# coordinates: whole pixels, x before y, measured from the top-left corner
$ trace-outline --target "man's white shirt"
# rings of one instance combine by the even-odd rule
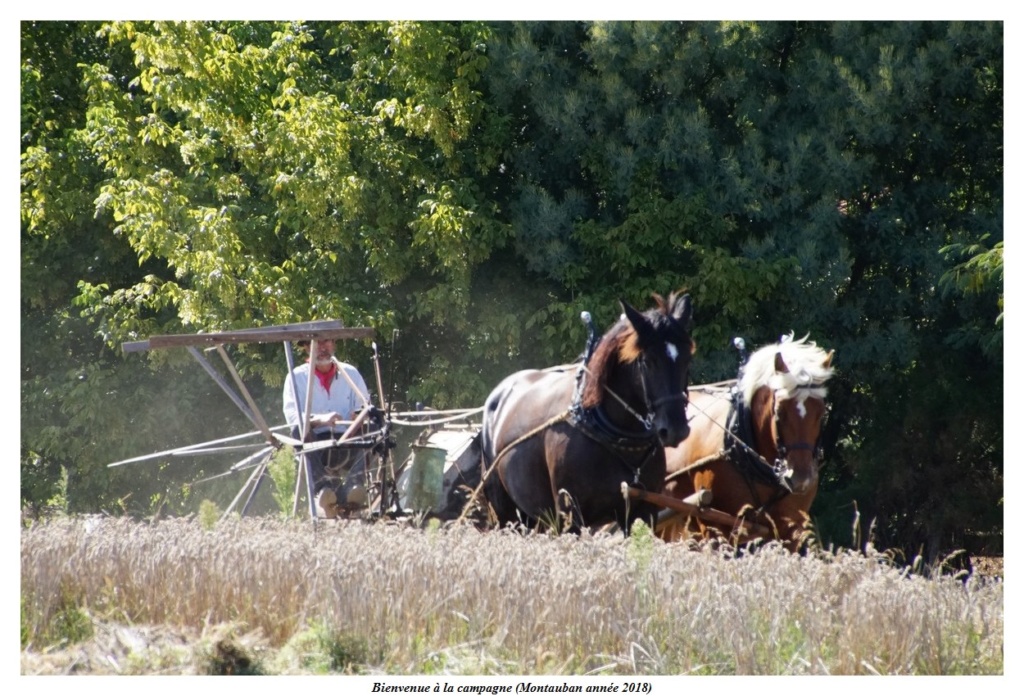
[[[354,366],[335,360],[337,368],[330,384],[330,392],[326,389],[318,378],[312,380],[312,389],[311,414],[321,414],[335,412],[345,420],[349,420],[352,413],[361,410],[365,404],[369,402],[369,392],[362,376]],[[293,371],[295,388],[299,394],[297,402],[293,390],[293,381],[290,376],[286,377],[283,393],[283,411],[288,424],[294,427],[301,427],[300,413],[306,403],[306,389],[310,382],[309,375],[311,367],[308,362],[295,367]],[[334,431],[338,434],[342,434],[348,426],[339,423],[334,426]],[[314,428],[314,433],[325,433],[332,428],[326,425]],[[359,391],[355,392],[342,374],[342,369]]]

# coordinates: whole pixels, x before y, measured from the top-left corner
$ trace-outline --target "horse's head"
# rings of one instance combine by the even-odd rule
[[[666,299],[657,294],[653,294],[657,307],[642,314],[624,301],[620,300],[626,320],[633,331],[625,334],[619,352],[620,362],[635,365],[639,377],[638,382],[647,410],[647,417],[663,445],[676,446],[690,434],[686,415],[689,366],[695,347],[689,333],[692,320],[692,303],[689,295],[673,293]]]
[[[774,464],[780,484],[797,494],[816,491],[820,461],[819,443],[823,422],[827,411],[825,382],[834,374],[831,365],[834,351],[827,353],[805,339],[794,341],[791,334],[786,341],[760,349],[752,356],[746,367],[740,387],[751,412],[759,453],[776,452]]]

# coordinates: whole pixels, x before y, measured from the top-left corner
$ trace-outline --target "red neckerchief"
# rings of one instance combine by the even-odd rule
[[[337,371],[337,367],[336,363],[332,362],[330,369],[324,372],[314,368],[314,372],[322,385],[329,394],[331,385],[335,378]]]

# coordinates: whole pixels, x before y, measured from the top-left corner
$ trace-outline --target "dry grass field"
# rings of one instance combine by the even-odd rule
[[[188,518],[148,523],[121,518],[58,518],[25,526],[21,533],[22,674],[169,674],[592,675],[1002,674],[1004,617],[1002,579],[927,577],[894,566],[884,554],[816,551],[800,558],[771,545],[746,554],[659,542],[643,527],[628,539],[618,535],[553,536],[477,531],[468,527],[421,529],[399,523],[321,522],[315,532],[311,523],[264,518],[231,519],[209,526]]]

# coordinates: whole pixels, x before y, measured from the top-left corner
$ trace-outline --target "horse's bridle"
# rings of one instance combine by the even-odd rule
[[[647,363],[642,354],[636,361],[639,373],[644,402],[647,409],[647,418],[642,418],[619,398],[621,403],[643,424],[646,430],[651,430],[657,409],[664,404],[681,400],[683,404],[684,414],[689,402],[686,382],[680,392],[657,398],[652,401],[649,396]],[[618,398],[615,393],[608,391]]]
[[[732,393],[732,404],[728,424],[723,428],[726,438],[725,453],[742,474],[755,500],[761,499],[754,487],[755,480],[775,488],[775,492],[769,501],[758,506],[762,511],[793,491],[786,478],[792,473],[787,460],[788,452],[803,450],[811,451],[816,468],[820,469],[821,453],[821,429],[815,444],[804,442],[786,443],[781,436],[778,390],[772,389],[772,439],[777,452],[774,462],[770,462],[746,441],[754,436],[749,430],[749,414],[741,392],[734,386]],[[790,390],[807,389],[819,389],[821,385],[811,384],[798,386]]]
[[[616,452],[620,459],[633,473],[633,485],[639,485],[641,471],[659,448],[660,443],[656,442],[657,435],[652,431],[657,408],[665,403],[682,400],[685,408],[688,404],[688,390],[684,387],[681,392],[651,400],[648,385],[648,371],[642,355],[636,361],[647,416],[642,416],[623,398],[605,384],[603,389],[643,426],[644,434],[639,436],[623,430],[611,423],[598,407],[586,414],[579,401],[579,384],[572,404],[566,413],[570,415],[571,422],[589,437]],[[621,453],[644,453],[638,465],[630,464]],[[580,365],[579,378],[591,374],[585,364]]]
[[[604,390],[611,396],[631,415],[642,425],[645,431],[652,431],[657,408],[672,401],[683,401],[684,413],[689,403],[688,390],[685,385],[681,392],[651,400],[649,395],[648,382],[648,373],[646,363],[642,355],[634,363],[638,369],[645,408],[647,412],[646,416],[642,416],[623,398],[608,386],[604,384]],[[582,410],[577,397],[581,390],[577,389],[577,395],[574,399],[573,409],[578,412]],[[587,375],[591,374],[585,364],[580,364],[580,370]]]
[[[820,464],[823,454],[821,444],[822,432],[823,428],[819,427],[818,436],[815,443],[800,441],[788,445],[782,438],[779,408],[778,390],[773,390],[772,395],[773,431],[777,456],[772,468],[781,486],[788,489],[790,488],[784,481],[791,471],[787,462],[787,456],[790,450],[810,451],[816,469],[820,469]],[[788,391],[794,391],[818,389],[822,385],[810,384],[793,387]],[[824,416],[821,424],[824,425]],[[824,415],[827,416],[827,408]]]

